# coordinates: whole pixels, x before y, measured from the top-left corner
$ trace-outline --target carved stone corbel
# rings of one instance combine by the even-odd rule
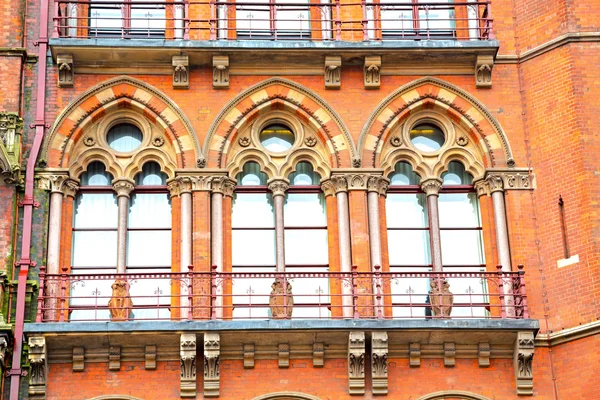
[[[410,343],[409,346],[409,363],[410,367],[420,367],[421,353],[421,347],[420,343]]]
[[[322,343],[313,343],[313,367],[315,368],[319,368],[324,366],[324,344]]]
[[[189,57],[186,55],[173,55],[172,58],[172,65],[173,69],[172,82],[173,88],[180,89],[189,89]]]
[[[327,56],[325,59],[325,66],[324,70],[325,86],[326,89],[341,89],[341,69],[342,61],[340,56]]]
[[[250,369],[254,368],[255,364],[254,358],[255,356],[255,348],[254,344],[244,344],[243,348],[244,358],[244,368],[246,369]]]
[[[29,383],[29,399],[41,400],[46,398],[47,363],[47,351],[45,339],[43,336],[33,336],[28,339],[29,352],[28,357],[30,366]]]
[[[365,57],[364,66],[364,85],[365,89],[379,89],[380,87],[381,56],[372,56],[370,57]]]
[[[23,127],[23,120],[16,113],[6,112],[0,112],[0,172],[6,184],[19,183],[21,143],[21,138]]]
[[[80,346],[74,346],[72,350],[72,368],[73,372],[80,372],[84,371],[85,365],[84,361],[85,353],[85,348]]]
[[[220,335],[217,333],[204,333],[204,397],[219,397],[220,385]]]
[[[533,363],[532,363],[534,355],[534,334],[531,332],[518,332],[514,352],[514,364],[517,396],[533,396]]]
[[[149,345],[145,346],[145,369],[148,370],[155,370],[156,368],[157,346],[155,345]]]
[[[289,364],[290,348],[289,344],[280,343],[278,346],[278,364],[279,368],[289,368]]]
[[[119,371],[121,366],[121,346],[116,345],[118,346],[110,346],[109,351],[109,370],[112,371]]]
[[[229,63],[229,56],[213,56],[213,88],[219,89],[228,88],[230,84]]]
[[[373,332],[372,335],[371,357],[372,365],[372,393],[375,395],[388,395],[388,336],[386,332]]]
[[[475,83],[477,88],[492,88],[492,71],[494,64],[494,57],[490,55],[478,55],[477,57],[475,69]]]
[[[485,368],[490,366],[490,346],[489,342],[480,342],[478,345],[478,353],[479,367]]]
[[[196,397],[196,333],[183,333],[180,337],[180,397]]]
[[[57,56],[58,82],[58,87],[73,87],[74,81],[74,67],[73,56],[70,54],[62,54]]]
[[[349,337],[348,357],[349,379],[349,395],[365,395],[365,332],[350,332]]]
[[[455,365],[455,360],[456,350],[455,343],[451,342],[445,342],[444,345],[444,366],[447,367],[454,367]]]

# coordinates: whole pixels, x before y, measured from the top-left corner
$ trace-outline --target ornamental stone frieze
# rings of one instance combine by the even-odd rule
[[[46,398],[47,366],[47,354],[46,341],[43,336],[33,336],[28,339],[29,352],[28,357],[30,366],[29,381],[29,399],[41,400]]]
[[[380,194],[386,193],[389,184],[389,180],[383,177],[383,169],[337,169],[332,171],[331,181],[333,182],[336,192],[345,191],[361,190],[366,191],[376,191]]]
[[[533,367],[534,347],[535,341],[533,332],[518,332],[513,356],[516,384],[517,395],[522,396],[529,396],[533,395]]]
[[[486,192],[491,193],[495,191],[518,190],[532,190],[536,188],[536,182],[534,173],[529,168],[515,168],[501,169],[491,168],[486,170],[485,178]]]
[[[189,397],[196,398],[196,333],[182,333],[180,337],[180,397]]]
[[[219,397],[220,385],[220,335],[217,333],[204,333],[204,397]]]
[[[16,113],[6,112],[0,112],[0,172],[6,184],[19,183],[20,160],[21,142],[21,136],[23,128],[23,121]]]
[[[196,171],[180,170],[175,171],[176,176],[166,182],[172,197],[181,195],[182,193],[186,193],[200,191],[204,191],[223,194],[231,197],[235,188],[236,181],[228,177],[226,170],[212,169],[205,169],[200,172]]]
[[[348,368],[349,390],[349,395],[364,395],[365,391],[365,332],[349,332],[348,357]]]

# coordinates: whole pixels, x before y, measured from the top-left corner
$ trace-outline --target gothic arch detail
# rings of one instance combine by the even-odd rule
[[[68,166],[69,162],[70,151],[76,142],[81,139],[85,132],[86,127],[102,118],[120,110],[128,110],[144,117],[164,130],[166,136],[176,150],[178,167],[194,168],[204,161],[197,136],[190,122],[177,105],[164,94],[146,83],[127,76],[121,76],[103,82],[91,88],[72,100],[58,116],[46,136],[40,159],[44,161],[48,167],[60,168]]]
[[[429,394],[418,398],[418,400],[453,400],[457,399],[464,400],[490,400],[489,398],[473,393],[465,391],[448,390],[446,391],[441,391]]]
[[[400,125],[412,114],[420,110],[434,108],[445,112],[450,119],[467,131],[472,140],[479,145],[481,151],[485,156],[483,160],[487,167],[514,167],[515,163],[511,149],[504,131],[493,115],[477,100],[473,96],[461,89],[445,81],[431,77],[426,77],[409,83],[401,87],[384,99],[370,116],[362,129],[358,144],[358,148],[365,167],[378,167],[380,163],[379,154],[384,143],[393,136],[394,128]]]
[[[325,142],[331,153],[331,167],[350,167],[359,163],[359,157],[349,132],[347,128],[338,115],[324,100],[308,89],[292,81],[276,77],[264,81],[251,87],[238,95],[219,113],[209,130],[203,150],[208,160],[208,166],[215,168],[224,168],[227,164],[228,153],[237,136],[238,130],[248,123],[265,113],[275,110],[285,110],[296,115],[300,120],[314,128],[321,140]]]
[[[305,394],[298,392],[276,392],[273,393],[262,395],[254,398],[253,400],[322,400],[319,398],[311,395]]]

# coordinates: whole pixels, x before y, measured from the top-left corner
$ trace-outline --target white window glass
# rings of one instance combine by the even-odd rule
[[[131,124],[122,123],[114,126],[108,131],[106,139],[110,147],[114,150],[120,152],[130,152],[139,147],[142,141],[143,137],[142,133],[139,128]]]
[[[429,35],[439,35],[453,37],[455,26],[455,21],[453,0],[424,0],[419,3],[430,3],[426,5],[419,6],[419,28],[428,32]]]
[[[93,0],[89,9],[90,23],[90,36],[97,36],[118,35],[122,35],[123,17],[123,9],[110,0]]]
[[[286,229],[285,234],[285,255],[286,265],[328,265],[328,238],[326,229]]]
[[[233,230],[232,235],[232,243],[233,253],[232,262],[234,266],[253,266],[251,265],[266,266],[275,265],[275,231],[274,230]]]
[[[292,131],[287,127],[283,125],[269,125],[261,131],[259,139],[264,148],[275,153],[283,152],[291,148],[295,141],[295,137]]]
[[[310,15],[308,5],[308,1],[296,0],[276,0],[277,4],[273,9],[275,18],[275,26],[278,36],[287,37],[295,39],[304,38],[310,38]],[[297,5],[300,3],[306,3],[306,6]]]
[[[270,12],[269,0],[257,0],[248,2],[246,5],[244,1],[236,2],[236,20],[237,34],[238,38],[243,39],[243,38],[250,39],[254,38],[259,39],[271,35]]]
[[[318,277],[314,276],[308,277],[298,277],[290,279],[294,302],[292,318],[304,319],[325,318],[329,318],[331,314],[328,308],[330,304],[329,291],[329,280],[326,276]],[[295,273],[324,273],[328,272],[328,267],[321,267],[313,266],[309,268],[301,267],[294,267],[286,266],[286,272]]]
[[[426,316],[428,309],[426,305],[428,300],[428,295],[430,288],[430,280],[426,277],[404,276],[398,275],[390,279],[390,284],[392,296],[393,314],[394,318],[421,318]],[[425,267],[413,267],[409,269],[402,267],[390,267],[391,274],[398,273],[426,273],[431,271],[431,268]]]
[[[413,9],[412,0],[380,0],[381,28],[384,35],[393,35],[402,36],[414,34],[413,24],[414,20],[413,15]]]
[[[253,278],[234,278],[232,286],[232,300],[234,305],[233,318],[254,319],[266,319],[270,317],[269,298],[271,291],[271,286],[275,278],[267,278],[255,277]],[[233,273],[273,273],[275,268],[266,268],[254,267],[250,270],[243,268],[237,268],[233,266]]]
[[[145,0],[132,0],[131,11],[131,34],[141,37],[159,37],[164,36],[166,18],[165,7],[159,0],[153,0],[158,3],[154,5],[143,4],[135,5],[136,2],[148,2]]]
[[[273,3],[268,0],[257,0],[255,1],[240,1],[236,2],[236,17],[237,35],[238,39],[272,39],[276,37],[283,39],[299,39],[310,38],[310,14],[307,0],[277,0]],[[306,6],[299,4],[300,3],[306,3]]]

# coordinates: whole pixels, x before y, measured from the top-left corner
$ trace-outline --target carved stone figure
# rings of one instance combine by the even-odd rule
[[[452,311],[453,301],[453,295],[449,289],[450,286],[448,282],[445,278],[433,279],[430,284],[431,288],[429,295],[433,315],[443,318],[449,318]]]
[[[276,278],[272,285],[272,289],[269,302],[272,316],[275,319],[287,319],[291,318],[294,304],[292,292],[292,287],[289,281],[286,281],[286,289],[284,293],[284,279],[280,278]]]
[[[133,304],[129,295],[126,282],[122,280],[116,280],[112,285],[112,295],[108,305],[112,321],[125,321],[129,319],[129,315],[133,307]]]

